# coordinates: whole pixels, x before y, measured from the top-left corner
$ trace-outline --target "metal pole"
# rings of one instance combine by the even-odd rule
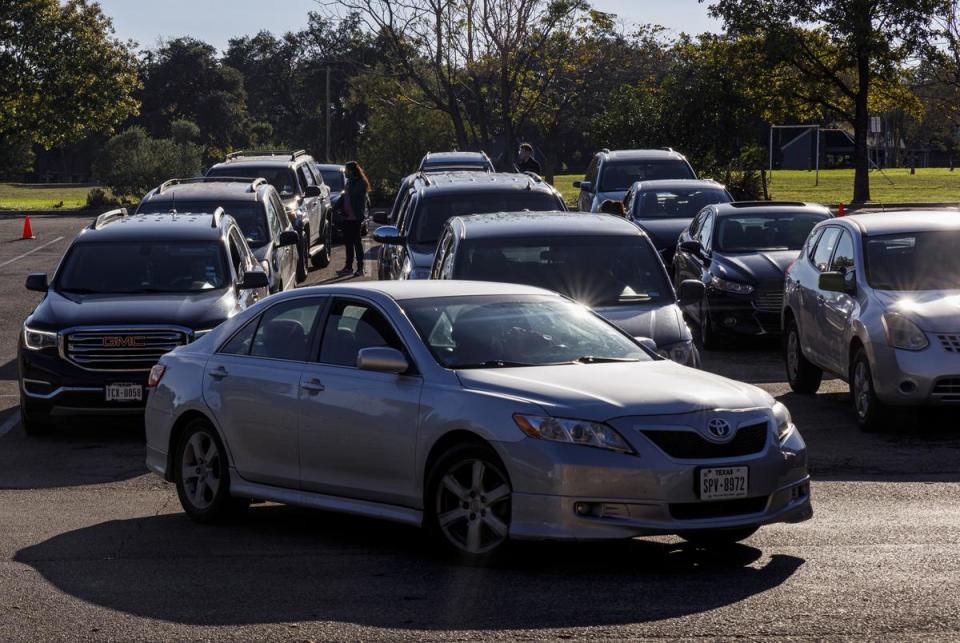
[[[815,186],[819,186],[819,176],[820,154],[820,126],[816,126],[815,132],[816,134],[816,173]]]
[[[773,165],[773,142],[774,126],[771,126],[769,134],[769,144],[768,151],[769,167],[769,171],[772,175]]]
[[[332,162],[331,153],[331,114],[332,110],[330,89],[331,69],[329,63],[326,67],[326,111],[325,144],[325,158],[327,163]]]

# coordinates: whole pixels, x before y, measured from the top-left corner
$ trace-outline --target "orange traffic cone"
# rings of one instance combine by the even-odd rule
[[[837,216],[840,217],[844,217],[845,215],[845,208],[843,202],[839,203]]]
[[[37,238],[33,235],[32,228],[29,216],[27,215],[25,218],[21,240],[29,240]]]

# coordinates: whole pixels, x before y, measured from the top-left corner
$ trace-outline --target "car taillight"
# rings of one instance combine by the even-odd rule
[[[147,386],[150,388],[156,387],[160,382],[166,370],[165,366],[161,364],[156,364],[151,368],[148,379]]]

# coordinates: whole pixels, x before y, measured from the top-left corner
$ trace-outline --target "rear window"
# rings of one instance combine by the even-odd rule
[[[440,194],[420,198],[419,204],[411,230],[411,241],[415,243],[436,243],[445,222],[455,216],[501,212],[536,211],[552,211],[564,209],[563,203],[551,193],[547,192],[524,190],[511,190],[502,192],[490,191],[467,192],[446,195]]]
[[[732,200],[725,190],[696,188],[698,189],[679,189],[649,190],[638,193],[633,205],[632,216],[636,218],[691,218],[708,205],[730,202]]]
[[[282,196],[287,197],[297,194],[298,190],[298,183],[295,172],[287,167],[278,167],[274,165],[254,166],[246,165],[241,167],[228,164],[212,168],[208,171],[207,176],[222,177],[263,178],[269,182]]]
[[[693,179],[697,178],[685,161],[676,159],[663,159],[661,160],[633,161],[611,161],[604,164],[600,178],[599,190],[604,192],[619,191],[626,191],[637,181],[684,179]]]
[[[319,170],[325,184],[333,191],[338,192],[344,190],[344,175],[341,171],[335,170]]]
[[[174,209],[182,213],[199,213],[210,214],[214,212],[218,206],[223,208],[225,213],[233,217],[237,222],[248,243],[252,247],[260,247],[270,241],[270,235],[262,204],[258,202],[249,201],[239,202],[216,202],[152,201],[141,204],[137,213],[144,214],[169,212]]]

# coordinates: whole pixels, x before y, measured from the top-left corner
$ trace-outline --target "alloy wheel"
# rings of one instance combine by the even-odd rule
[[[800,348],[798,335],[795,327],[791,327],[787,339],[787,348],[786,355],[788,374],[791,383],[797,382],[799,369],[799,354]]]
[[[441,532],[451,545],[458,550],[474,555],[490,552],[505,542],[509,533],[511,489],[505,475],[493,463],[476,458],[457,461],[444,474],[437,486],[435,499],[436,519]]]
[[[184,447],[182,457],[181,468],[184,492],[191,504],[198,510],[204,510],[208,508],[215,502],[222,483],[222,458],[217,444],[211,435],[204,431],[198,431],[192,435]]]

